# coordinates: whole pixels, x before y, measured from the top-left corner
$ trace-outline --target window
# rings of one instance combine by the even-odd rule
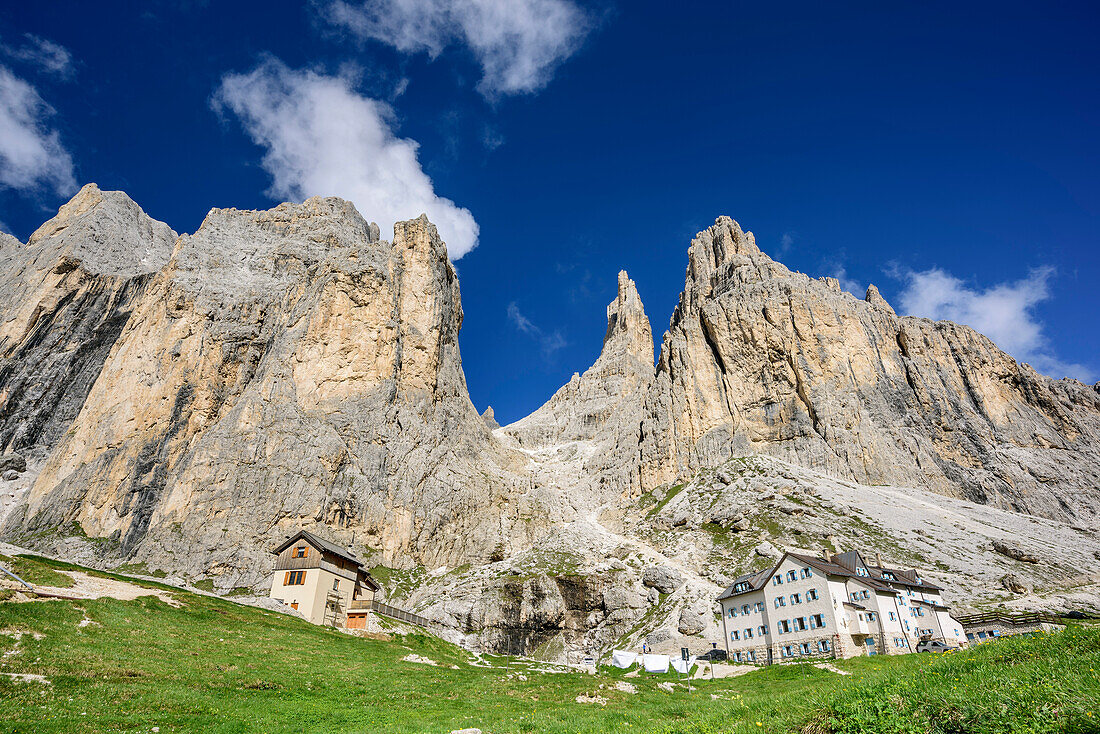
[[[775,609],[786,605],[785,598],[780,596],[775,598]]]
[[[863,599],[868,599],[869,597],[869,593],[871,593],[867,590],[862,590],[861,595]]]
[[[749,604],[744,604],[742,608],[742,614],[746,615],[750,613],[751,608]]]
[[[857,575],[864,577],[869,577],[869,573],[865,567],[857,567]]]
[[[967,633],[966,636],[969,640],[974,640],[975,638],[975,634],[973,633]]]
[[[873,612],[869,612],[868,611],[867,616],[868,621],[875,621],[876,617],[875,613]]]
[[[767,629],[766,625],[760,625],[758,628],[758,634],[761,636],[765,636],[767,633]]]
[[[807,655],[811,654],[810,643],[801,643],[800,648],[802,654]]]
[[[308,552],[309,550],[308,546],[297,546],[292,553],[292,558],[304,558],[308,556]]]
[[[777,633],[788,633],[791,631],[789,621],[787,620],[779,620],[777,623]]]
[[[890,621],[896,621],[896,619],[895,612],[891,611],[889,613],[888,611]]]
[[[736,609],[731,607],[731,608],[727,610],[727,614],[728,618],[732,618],[736,617]]]
[[[765,608],[765,604],[761,601],[756,603],[756,611],[763,612]]]
[[[333,581],[333,591],[338,591],[339,589],[339,582],[336,578]]]
[[[284,581],[284,585],[288,586],[291,585],[299,585],[304,584],[305,575],[305,571],[288,571],[285,576]]]
[[[794,654],[792,646],[788,645],[782,648],[783,652],[783,657],[793,657]]]
[[[747,652],[746,657],[747,661],[751,662],[755,660],[755,652],[753,651],[749,651]]]
[[[857,614],[859,622],[864,620],[864,615],[861,613]]]
[[[817,614],[811,617],[814,623],[817,628],[824,628],[825,626],[823,615]]]
[[[831,647],[829,640],[823,640],[818,641],[818,649],[822,652],[826,652],[830,651]]]
[[[807,617],[800,617],[798,621],[799,621],[799,629],[804,630],[808,629]]]
[[[883,572],[882,574],[882,578],[884,579],[893,581],[896,580],[894,574],[887,572]]]
[[[787,572],[787,579],[791,581],[795,581],[797,578],[796,572],[793,568]]]
[[[741,662],[742,657],[742,653],[737,651],[734,655],[734,657],[735,661],[740,662]]]
[[[746,628],[744,631],[744,638],[747,639],[752,639],[753,637],[753,632],[751,628]]]
[[[740,635],[738,631],[736,630],[735,630],[730,633],[731,640],[735,640],[735,641],[740,639]]]
[[[819,597],[818,592],[816,588],[812,588],[806,592],[807,599],[812,600],[817,600]]]
[[[812,573],[811,569],[807,567],[800,570],[800,577],[804,579],[812,577]]]
[[[773,580],[773,585],[780,585],[784,582],[783,581],[782,575],[776,575]]]
[[[792,605],[801,603],[801,595],[797,593],[791,595],[791,601]]]

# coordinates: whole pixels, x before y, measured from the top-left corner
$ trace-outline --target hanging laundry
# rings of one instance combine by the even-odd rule
[[[688,659],[689,660],[677,659],[672,660],[672,667],[678,672],[685,675],[689,673],[691,669],[695,666],[697,658],[693,656]]]
[[[643,664],[646,671],[652,673],[667,673],[669,667],[670,659],[669,655],[648,654],[643,656]]]
[[[621,650],[613,650],[611,662],[613,666],[620,668],[628,668],[636,663],[638,657],[637,653]]]

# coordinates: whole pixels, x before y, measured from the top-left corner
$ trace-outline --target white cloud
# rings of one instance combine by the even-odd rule
[[[69,76],[72,70],[72,57],[70,52],[64,47],[52,41],[28,33],[24,35],[28,43],[18,48],[5,47],[4,52],[12,58],[32,65],[52,74],[64,77]]]
[[[547,356],[567,345],[566,341],[559,331],[546,332],[528,319],[519,309],[514,301],[507,306],[507,317],[519,331],[528,335],[535,339],[539,344],[543,354]]]
[[[277,60],[268,60],[249,73],[225,75],[214,99],[214,109],[234,111],[253,140],[267,149],[261,165],[272,176],[271,197],[299,200],[315,195],[340,196],[353,202],[366,219],[378,222],[386,233],[394,223],[427,214],[445,240],[451,260],[459,259],[477,245],[479,228],[470,211],[437,194],[417,159],[417,142],[394,136],[392,109],[385,103],[356,94],[348,77],[332,77],[305,70],[292,70]]]
[[[1094,380],[1094,372],[1083,365],[1062,362],[1053,355],[1042,325],[1034,313],[1034,306],[1050,298],[1049,281],[1056,271],[1050,266],[1032,269],[1027,277],[1018,281],[998,284],[986,289],[972,288],[960,279],[936,267],[922,272],[898,271],[893,273],[906,283],[898,299],[902,313],[939,320],[948,320],[967,325],[986,335],[1002,349],[1021,361],[1030,363],[1039,371],[1055,377],[1073,376],[1088,381]]]
[[[327,7],[328,21],[349,30],[361,38],[383,42],[405,53],[427,52],[434,59],[450,44],[457,42],[466,44],[482,66],[483,76],[478,88],[487,96],[532,92],[547,85],[557,65],[577,50],[592,24],[589,15],[571,0],[373,0],[363,3],[336,0]]]
[[[852,294],[862,298],[867,289],[861,282],[849,276],[847,272],[846,267],[842,262],[834,267],[834,275],[838,280],[842,289]]]
[[[6,67],[0,66],[0,186],[22,190],[31,190],[46,186],[62,196],[76,189],[71,156],[61,143],[59,133],[48,126],[47,121],[54,111],[30,84],[16,76]]]

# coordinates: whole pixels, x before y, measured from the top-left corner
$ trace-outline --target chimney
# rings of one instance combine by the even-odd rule
[[[843,549],[840,544],[836,536],[831,534],[826,536],[826,542],[830,545],[835,549],[836,553],[843,553]]]
[[[822,549],[822,556],[826,562],[832,562],[832,558],[830,550],[827,546]]]
[[[876,551],[875,555],[876,565],[881,568],[884,568],[880,554]]]

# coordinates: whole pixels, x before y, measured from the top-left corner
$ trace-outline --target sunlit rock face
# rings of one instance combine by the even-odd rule
[[[1095,519],[1100,506],[1100,400],[1097,389],[1072,380],[1052,380],[1013,360],[982,335],[960,324],[897,316],[873,285],[862,300],[842,291],[834,278],[815,279],[793,272],[766,256],[736,222],[724,217],[692,240],[685,287],[664,339],[642,430],[640,483],[644,487],[671,481],[697,468],[715,466],[733,456],[759,452],[869,484],[904,484],[1052,518]]]
[[[342,541],[375,547],[383,560],[414,555],[426,562],[479,557],[499,542],[500,524],[485,508],[503,485],[485,472],[498,464],[489,431],[469,401],[456,340],[462,317],[456,276],[434,227],[423,218],[398,224],[390,244],[347,203],[336,199],[311,199],[300,205],[282,205],[269,211],[212,210],[196,234],[181,237],[171,258],[147,287],[105,361],[78,417],[59,441],[27,499],[20,522],[26,532],[78,523],[87,535],[114,539],[125,557],[165,561],[191,573],[215,570],[252,584],[267,574],[267,543],[299,526],[328,525]]]
[[[91,183],[60,209],[58,215],[41,226],[25,244],[0,232],[0,451],[16,451],[33,459],[40,458],[61,438],[80,409],[107,356],[154,273],[167,262],[177,235],[166,225],[151,219],[123,192],[103,192]]]
[[[31,465],[15,492],[0,486],[3,538],[103,566],[135,561],[185,580],[211,579],[218,591],[247,586],[266,594],[272,545],[300,527],[317,532],[388,571],[388,598],[442,623],[448,637],[474,648],[561,658],[644,641],[663,652],[722,640],[712,600],[732,576],[762,567],[782,548],[816,552],[829,537],[861,550],[872,526],[895,544],[876,547],[890,564],[908,565],[919,551],[929,577],[949,585],[951,601],[979,599],[1011,572],[1020,578],[1018,608],[1100,609],[1100,577],[1092,576],[1100,505],[1100,402],[1096,387],[1039,376],[966,326],[897,316],[873,285],[862,300],[842,291],[836,280],[793,273],[758,250],[752,235],[724,216],[690,243],[686,284],[655,363],[652,328],[633,280],[620,272],[599,358],[528,417],[500,428],[490,408],[479,416],[468,396],[458,345],[462,314],[457,277],[434,226],[424,217],[396,224],[392,243],[346,201],[321,197],[264,211],[212,210],[195,234],[178,236],[123,195],[89,185],[25,243],[0,235],[0,449],[25,452]],[[1008,541],[1044,562],[1024,566],[994,548]],[[653,586],[654,573],[677,583]]]

